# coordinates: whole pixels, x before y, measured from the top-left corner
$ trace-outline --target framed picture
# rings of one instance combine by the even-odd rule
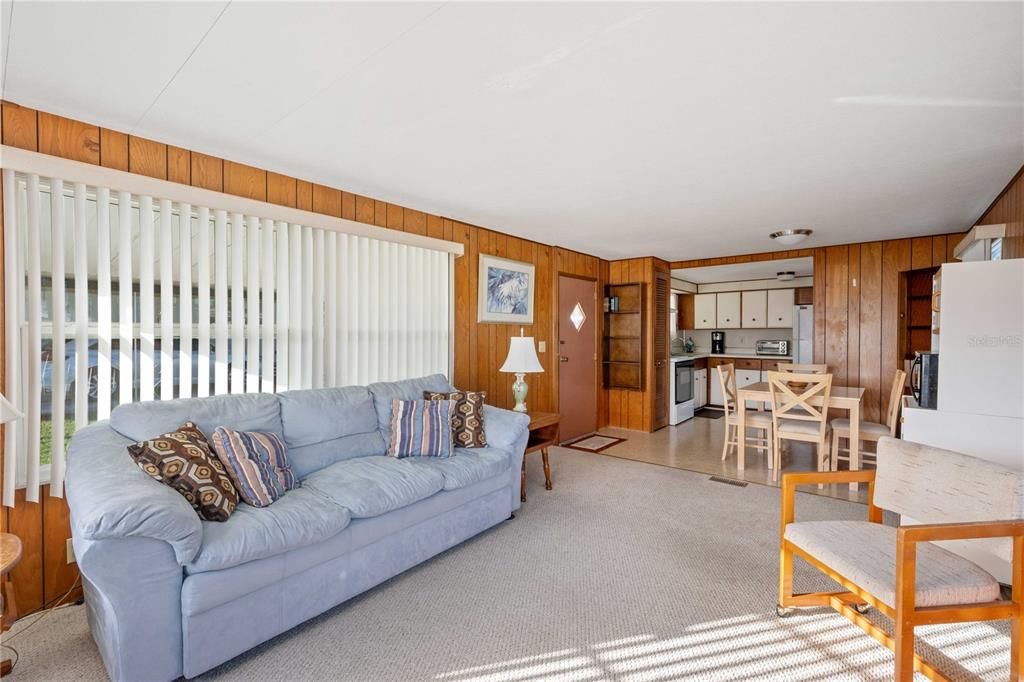
[[[478,322],[532,324],[534,311],[535,265],[488,255],[480,254],[479,260],[478,305]]]

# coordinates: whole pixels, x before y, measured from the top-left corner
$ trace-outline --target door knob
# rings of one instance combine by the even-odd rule
[[[565,356],[559,356],[559,361],[563,363],[568,362],[569,360],[569,358]]]

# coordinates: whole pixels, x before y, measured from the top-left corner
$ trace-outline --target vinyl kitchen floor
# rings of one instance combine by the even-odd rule
[[[782,481],[774,482],[764,454],[748,446],[744,472],[737,471],[735,450],[731,450],[725,461],[721,459],[725,425],[724,419],[708,419],[696,417],[678,425],[669,426],[652,433],[612,428],[601,429],[599,434],[628,439],[596,454],[687,470],[755,484],[780,487]],[[801,443],[789,442],[783,448],[782,472],[803,471],[816,471],[816,466],[813,447]],[[856,492],[851,492],[847,484],[819,489],[813,487],[800,489],[839,499],[867,503],[867,486],[862,484]]]

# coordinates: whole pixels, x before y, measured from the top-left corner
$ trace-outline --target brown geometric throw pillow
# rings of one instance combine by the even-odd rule
[[[170,487],[185,497],[202,519],[212,521],[226,521],[234,510],[238,501],[238,494],[220,461],[213,455],[206,438],[194,423],[186,422],[177,430],[127,447],[129,454],[143,471],[158,481]]]
[[[459,391],[447,393],[424,391],[424,400],[455,400],[454,409],[451,414],[453,442],[456,447],[469,448],[487,447],[484,427],[483,406],[485,402],[486,392]]]

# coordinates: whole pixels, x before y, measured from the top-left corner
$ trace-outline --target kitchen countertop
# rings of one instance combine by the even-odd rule
[[[750,353],[728,353],[718,354],[697,352],[692,354],[680,354],[671,356],[671,361],[693,360],[705,358],[727,358],[750,359],[785,361],[792,361],[792,356],[764,355],[758,355]]]

